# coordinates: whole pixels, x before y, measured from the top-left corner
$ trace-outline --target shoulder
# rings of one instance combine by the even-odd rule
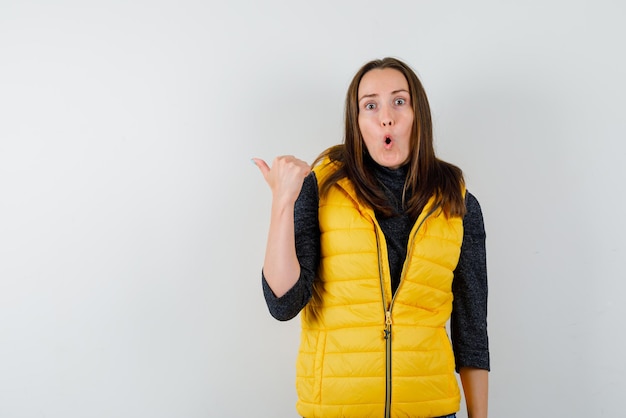
[[[311,171],[305,178],[303,185],[303,188],[310,189],[312,188],[317,189],[317,182],[318,184],[317,177],[315,171]]]
[[[310,174],[305,177],[298,199],[296,201],[296,210],[300,210],[307,207],[312,206],[317,206],[319,200],[319,196],[317,180],[315,172],[312,171]]]
[[[341,167],[341,163],[337,161],[332,160],[328,157],[325,157],[318,162],[315,166],[312,171],[316,177],[318,182],[323,183],[325,178],[326,178],[334,173]]]
[[[484,222],[482,211],[478,199],[471,193],[467,190],[465,199],[466,207],[466,212],[463,223],[464,223],[465,234],[476,235],[485,235]]]
[[[482,217],[482,213],[479,201],[478,200],[474,194],[473,194],[468,190],[466,193],[465,201],[466,205],[467,213],[480,214]]]

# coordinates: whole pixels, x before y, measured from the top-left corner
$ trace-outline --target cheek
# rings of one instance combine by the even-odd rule
[[[360,118],[358,122],[359,128],[363,136],[369,136],[372,131],[372,121],[367,119],[368,118]]]
[[[371,137],[366,134],[362,133],[362,139],[363,137],[362,143],[363,149],[367,151],[370,155],[376,151],[376,146],[375,148],[374,142],[371,138]]]
[[[367,119],[361,115],[360,114],[357,120],[359,128],[362,129],[366,125]]]

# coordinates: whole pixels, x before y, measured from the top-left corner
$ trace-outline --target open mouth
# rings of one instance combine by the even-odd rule
[[[386,138],[385,136],[385,144],[389,145],[391,143],[391,139],[388,135]]]

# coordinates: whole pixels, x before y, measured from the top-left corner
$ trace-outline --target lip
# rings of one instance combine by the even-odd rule
[[[390,149],[392,146],[394,142],[394,140],[392,136],[390,135],[385,135],[383,139],[383,144],[386,149]]]

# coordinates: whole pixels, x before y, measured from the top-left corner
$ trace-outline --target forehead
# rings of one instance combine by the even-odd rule
[[[386,68],[384,69],[375,69],[371,70],[364,75],[359,83],[358,94],[359,98],[364,95],[389,93],[400,90],[409,90],[407,81],[403,74],[398,70],[391,68]]]

